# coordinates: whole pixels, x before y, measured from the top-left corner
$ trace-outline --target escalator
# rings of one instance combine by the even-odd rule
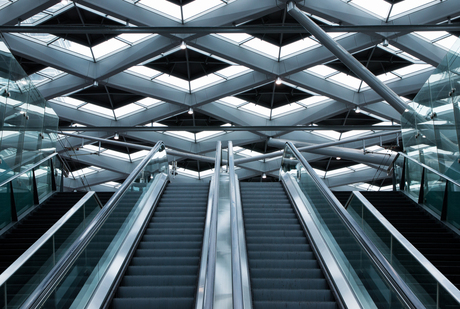
[[[327,281],[305,234],[295,211],[281,183],[258,183],[240,182],[246,238],[254,308],[339,308]]]
[[[135,205],[143,192],[139,190],[133,190],[125,193],[123,200],[117,207],[115,213],[106,222],[102,229],[101,233],[95,237],[86,250],[87,252],[84,257],[77,260],[74,266],[73,275],[62,283],[72,287],[62,294],[53,293],[42,308],[69,308],[89,278],[93,275],[89,270],[95,268],[98,264],[101,258],[110,247],[113,239],[114,239]]]
[[[460,260],[460,236],[455,233],[413,201],[402,192],[361,192],[364,196],[416,249],[417,249],[443,274],[458,288],[460,288],[460,267],[458,263]]]
[[[209,184],[182,184],[168,184],[134,254],[111,303],[111,308],[193,308],[195,304],[196,287],[199,268],[208,195]]]
[[[58,192],[44,202],[33,211],[4,234],[0,239],[0,246],[2,249],[2,253],[0,256],[0,275],[6,269],[47,231],[68,211],[85,195],[85,192]]]

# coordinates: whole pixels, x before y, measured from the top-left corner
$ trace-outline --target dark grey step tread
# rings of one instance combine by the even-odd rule
[[[313,269],[301,269],[295,268],[287,269],[277,268],[279,269],[266,268],[262,268],[252,269],[251,267],[250,272],[252,278],[268,278],[291,279],[299,279],[308,278],[310,279],[314,278],[316,279],[324,277],[320,268]]]
[[[185,285],[190,286],[194,286],[196,283],[196,275],[189,275],[187,276],[183,275],[179,275],[173,276],[169,275],[159,276],[161,275],[153,276],[137,276],[125,275],[122,280],[122,286],[128,286],[126,285],[133,286],[183,286]]]
[[[186,275],[192,276],[197,274],[198,270],[198,265],[181,266],[177,265],[169,266],[164,265],[158,266],[154,266],[146,265],[136,266],[130,265],[127,270],[126,275],[135,276],[165,276],[169,275],[174,276],[188,276]]]
[[[166,241],[160,242],[149,242],[143,241],[139,244],[138,249],[156,249],[160,250],[167,249],[200,249],[203,243],[199,242],[181,241],[170,242]]]
[[[144,286],[138,286],[132,287],[124,286],[120,286],[116,293],[116,297],[133,298],[166,298],[191,297],[195,297],[195,286],[175,286],[171,287],[169,286],[165,287],[159,286],[154,287]]]
[[[261,237],[247,236],[246,240],[247,244],[307,244],[307,240],[305,236],[303,234],[302,236],[294,237],[288,237],[284,236],[278,237]]]
[[[307,302],[300,302],[292,301],[294,302],[272,301],[253,301],[253,308],[256,309],[262,308],[263,309],[302,309],[306,308],[323,309],[337,309],[338,307],[335,301],[323,302],[313,302],[315,301]]]
[[[251,259],[250,265],[252,269],[262,268],[260,269],[271,267],[272,269],[289,268],[293,268],[297,269],[304,268],[302,269],[313,268],[318,268],[319,266],[316,260],[294,259],[290,260],[270,259]]]
[[[302,289],[253,289],[253,296],[259,301],[266,301],[275,302],[279,301],[298,302],[333,302],[334,300],[333,296],[330,290],[326,289],[310,289],[306,290]]]
[[[301,237],[305,237],[304,231],[300,230],[274,230],[268,229],[270,230],[250,230],[246,231],[246,236],[247,238],[252,237]]]
[[[162,265],[171,266],[175,265],[180,266],[194,265],[198,265],[200,260],[200,256],[174,257],[153,257],[149,256],[145,257],[134,257],[131,261],[131,266],[156,266],[156,265],[160,266]]]
[[[180,298],[172,297],[168,298],[114,298],[111,304],[111,308],[116,309],[130,309],[153,308],[191,308],[194,304],[194,297],[188,297]]]

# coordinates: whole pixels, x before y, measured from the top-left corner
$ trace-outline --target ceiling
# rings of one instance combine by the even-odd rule
[[[72,1],[0,0],[0,24],[22,26],[88,26],[104,28],[108,26],[143,27],[279,27],[279,33],[180,33],[140,34],[68,33],[62,34],[4,33],[2,37],[23,68],[59,116],[61,129],[74,134],[113,140],[116,133],[120,141],[151,147],[161,139],[169,149],[213,158],[217,140],[221,141],[225,150],[229,141],[233,141],[237,158],[246,158],[279,150],[280,141],[290,140],[302,145],[318,144],[382,134],[389,130],[399,130],[400,115],[313,37],[307,32],[287,33],[281,28],[300,25],[286,11],[285,1],[220,0],[88,0]],[[412,33],[328,33],[341,45],[405,101],[412,100],[459,34],[439,31]],[[297,1],[297,6],[320,26],[403,24],[434,24],[460,21],[460,8],[454,1],[424,0],[376,0],[370,1],[352,0]],[[144,153],[134,145],[127,147],[62,135],[58,149],[78,178],[65,184],[70,189],[82,189],[88,185],[94,190],[112,189],[125,179]],[[381,172],[378,166],[347,158],[344,152],[333,157],[319,153],[305,153],[306,158],[331,188],[340,189],[353,187],[366,188],[390,184],[385,173]],[[240,179],[247,181],[277,181],[280,157],[240,164],[237,169]],[[178,162],[178,180],[209,179],[213,166],[209,163],[184,156],[169,156],[169,160]],[[376,138],[344,143],[341,147],[384,153],[401,149],[397,133]],[[319,126],[315,130],[295,126]],[[241,125],[248,130],[231,130]],[[386,125],[385,130],[379,130],[378,125]],[[142,131],[128,128],[143,127]],[[259,130],[268,125],[268,131]],[[284,127],[278,131],[273,126]]]

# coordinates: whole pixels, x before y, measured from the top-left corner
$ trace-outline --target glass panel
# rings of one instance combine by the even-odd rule
[[[61,192],[61,189],[63,189],[63,165],[61,161],[58,158],[54,157],[53,158],[54,175],[56,184],[56,190],[57,192]]]
[[[460,306],[453,297],[442,288],[437,281],[427,270],[424,265],[417,260],[400,242],[396,236],[395,238],[382,222],[355,196],[354,196],[347,210],[353,218],[362,228],[366,234],[373,242],[391,265],[423,304],[428,308],[452,308]]]
[[[458,160],[460,129],[460,112],[458,104],[460,97],[460,91],[457,90],[460,70],[460,40],[458,40],[444,58],[414,99],[409,105],[408,112],[403,113],[401,120],[404,149],[409,156],[456,180],[460,180],[460,164]]]
[[[13,180],[13,189],[16,209],[18,217],[27,210],[34,205],[33,190],[33,177],[32,170],[25,173]]]
[[[19,167],[23,166],[27,163],[34,163],[50,154],[56,150],[56,134],[51,134],[47,130],[57,131],[58,120],[56,115],[43,98],[22,68],[10,52],[4,43],[0,40],[0,160],[0,182],[8,179],[10,170],[17,171]]]
[[[157,180],[161,173],[168,173],[168,163],[165,149],[164,145],[153,157],[124,194],[116,205],[113,211],[72,267],[51,296],[46,302],[44,307],[63,308],[80,308],[85,307],[86,303],[110,264],[112,260],[141,210],[142,203],[141,202],[145,194]],[[72,285],[66,284],[73,281]]]
[[[418,200],[419,195],[423,169],[420,165],[408,159],[406,161],[406,168],[405,173],[406,171],[405,180],[405,190],[413,199]]]
[[[388,283],[380,271],[375,265],[337,213],[335,209],[319,189],[317,184],[299,161],[295,157],[290,149],[286,147],[282,163],[282,171],[290,174],[297,182],[309,203],[308,207],[314,221],[348,281],[351,287],[354,291],[363,308],[405,308],[393,289]]]
[[[11,195],[10,184],[8,183],[0,187],[0,229],[12,222],[11,207]]]
[[[40,201],[48,194],[52,191],[51,175],[51,171],[50,160],[48,160],[39,165],[35,170],[35,177],[36,179],[38,196]]]
[[[455,227],[460,228],[460,209],[459,205],[460,195],[460,188],[456,186],[449,182],[448,184],[447,201],[447,214],[446,221],[454,225]]]
[[[446,179],[442,178],[436,174],[428,170],[425,170],[424,198],[423,204],[427,205],[431,209],[435,211],[436,213],[441,214],[444,196],[445,191]]]
[[[83,205],[31,256],[16,271],[6,282],[2,288],[6,285],[7,293],[7,308],[18,308],[29,296],[41,282],[85,228],[100,210],[98,204],[93,196]],[[4,308],[5,302],[1,302],[0,308]]]

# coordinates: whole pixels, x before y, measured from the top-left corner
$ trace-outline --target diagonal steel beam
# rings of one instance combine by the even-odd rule
[[[296,6],[294,2],[289,2],[287,6],[289,14],[294,17],[297,21],[311,33],[349,68],[358,76],[380,95],[401,114],[404,113],[407,108],[406,103],[401,100],[393,91],[378,79],[355,58],[342,47],[313,22],[313,21],[301,12]]]

